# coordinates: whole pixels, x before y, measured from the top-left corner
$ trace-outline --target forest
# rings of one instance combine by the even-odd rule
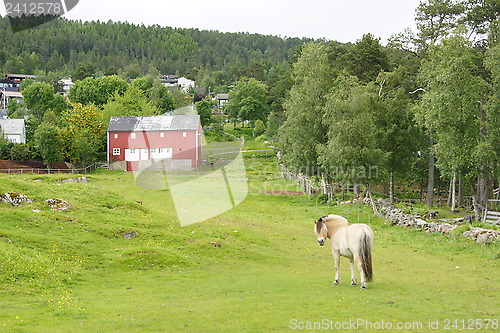
[[[7,16],[0,19],[0,71],[4,73],[17,73],[43,75],[57,73],[66,77],[74,73],[78,66],[86,66],[94,74],[118,74],[125,78],[133,79],[150,73],[177,74],[197,81],[199,86],[210,86],[223,85],[242,76],[256,76],[261,81],[268,75],[288,66],[288,62],[293,56],[295,49],[303,43],[312,40],[243,33],[223,33],[216,31],[203,31],[196,29],[180,29],[156,26],[140,26],[127,23],[113,22],[86,22],[58,19],[29,30],[15,33],[11,31]]]

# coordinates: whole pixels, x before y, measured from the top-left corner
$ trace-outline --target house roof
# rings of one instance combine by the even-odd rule
[[[25,124],[25,120],[23,119],[1,119],[0,122],[0,127],[1,131],[5,134],[20,134],[24,132]]]
[[[199,115],[164,115],[162,116],[144,116],[132,117],[128,116],[124,117],[111,117],[107,132],[121,132],[144,131],[165,131],[188,130],[197,130],[200,120]]]
[[[16,74],[7,74],[6,77],[8,79],[25,79],[30,78],[34,79],[37,77],[34,75]]]
[[[11,80],[7,79],[0,79],[0,83],[9,84],[15,84],[15,82]]]
[[[17,98],[23,98],[23,96],[21,92],[15,91],[4,90],[0,90],[0,93],[5,95],[6,97]]]
[[[224,94],[220,93],[222,94],[217,94],[216,97],[217,99],[222,100],[228,100],[229,96],[229,94]]]

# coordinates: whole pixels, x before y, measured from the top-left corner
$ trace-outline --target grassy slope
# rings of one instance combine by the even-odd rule
[[[168,190],[152,191],[136,187],[130,174],[119,172],[99,172],[88,176],[90,184],[58,184],[61,175],[40,176],[36,175],[0,176],[0,192],[19,191],[37,200],[32,204],[16,209],[0,203],[0,330],[17,332],[118,331],[136,332],[157,331],[173,332],[184,331],[201,332],[289,330],[292,318],[302,322],[327,319],[341,322],[359,318],[375,322],[420,321],[427,332],[428,320],[499,318],[499,245],[479,246],[466,240],[452,241],[443,237],[390,227],[361,206],[327,207],[305,197],[286,197],[258,194],[266,190],[297,190],[293,184],[276,179],[274,160],[256,154],[246,153],[250,193],[244,202],[232,210],[203,223],[181,228],[176,221],[175,211]],[[328,247],[318,247],[312,228],[314,218],[333,212],[347,216],[351,221],[370,223],[376,232],[374,256],[375,279],[365,292],[349,286],[348,261],[342,260],[341,286],[333,287],[333,263]],[[73,208],[66,212],[51,212],[42,202],[48,197],[60,197],[72,202]],[[136,238],[124,239],[123,234],[136,232]],[[214,247],[211,242],[221,243],[221,247]]]

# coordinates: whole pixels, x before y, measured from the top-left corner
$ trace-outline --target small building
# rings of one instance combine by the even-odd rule
[[[202,156],[202,130],[199,115],[164,115],[162,116],[117,117],[111,117],[107,132],[108,142],[107,152],[110,169],[133,171],[145,170],[159,164],[163,168],[178,170],[186,170],[197,169],[201,166]]]
[[[67,79],[62,79],[57,82],[62,85],[62,90],[63,88],[64,94],[62,95],[66,96],[68,95],[71,89],[74,85],[75,84],[72,80],[71,78],[65,78]]]
[[[180,77],[178,80],[178,84],[180,89],[185,92],[188,92],[190,89],[195,87],[195,81],[188,79],[184,77]]]
[[[0,90],[0,108],[2,109],[6,109],[11,101],[15,101],[16,102],[23,99],[23,96],[21,92],[17,91],[11,91],[7,90],[3,89],[5,90]]]
[[[0,88],[1,90],[12,91],[19,91],[19,87],[18,86],[14,81],[7,79],[1,79],[0,82]]]
[[[160,75],[160,82],[167,87],[179,87],[179,78],[175,75]]]
[[[229,98],[229,94],[228,94],[221,93],[216,95],[217,103],[218,106],[220,107],[224,107],[227,103]]]
[[[26,143],[25,119],[0,119],[0,135],[3,135],[9,142],[16,143]]]
[[[7,79],[13,81],[18,87],[24,80],[29,79],[36,79],[36,76],[34,75],[16,74],[8,74],[4,77]]]

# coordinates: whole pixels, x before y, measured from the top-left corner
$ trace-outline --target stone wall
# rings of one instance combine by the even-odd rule
[[[424,220],[421,216],[414,214],[407,214],[401,209],[396,208],[384,199],[372,199],[371,196],[368,196],[362,201],[366,204],[371,205],[377,215],[388,220],[392,226],[399,226],[421,230],[425,232],[434,233],[450,234],[455,229],[459,226],[471,222],[474,217],[470,216],[461,218],[444,220],[443,219],[439,219],[431,221]],[[500,230],[487,229],[483,228],[477,228],[471,227],[469,231],[464,232],[461,236],[470,238],[480,244],[488,244],[497,240],[500,239]]]

